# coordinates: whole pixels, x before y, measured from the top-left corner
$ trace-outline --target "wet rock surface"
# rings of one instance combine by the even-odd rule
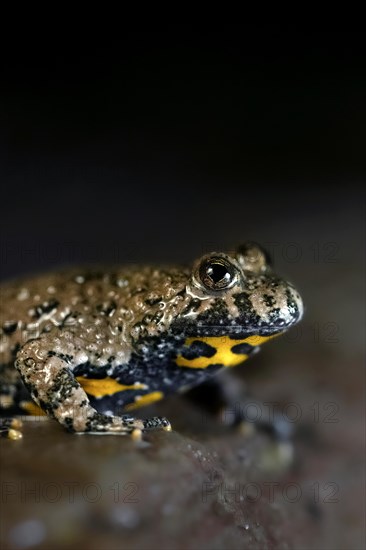
[[[33,421],[25,424],[23,441],[14,443],[2,440],[2,472],[3,502],[3,539],[5,547],[13,548],[20,547],[61,548],[65,546],[96,548],[243,548],[288,547],[288,541],[283,538],[284,507],[271,500],[265,484],[269,482],[269,467],[276,480],[283,478],[282,450],[260,435],[246,437],[241,434],[226,434],[219,440],[208,437],[203,444],[177,432],[150,434],[142,443],[136,443],[125,437],[70,436],[51,421]]]

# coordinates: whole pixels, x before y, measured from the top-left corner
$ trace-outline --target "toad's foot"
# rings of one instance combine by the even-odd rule
[[[166,431],[171,431],[171,423],[164,417],[152,417],[144,420],[135,418],[129,415],[124,415],[119,417],[106,415],[96,412],[93,416],[88,419],[82,429],[75,429],[74,424],[70,424],[69,431],[80,433],[87,433],[96,434],[100,433],[105,434],[121,434],[130,435],[135,439],[140,439],[143,432],[158,429],[163,429]]]

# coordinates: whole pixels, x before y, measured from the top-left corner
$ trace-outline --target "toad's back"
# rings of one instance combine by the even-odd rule
[[[147,326],[145,314],[155,314],[163,309],[175,296],[177,301],[181,303],[186,280],[183,268],[174,268],[168,273],[164,269],[136,266],[117,271],[85,268],[67,270],[14,281],[2,285],[1,294],[0,331],[1,338],[0,363],[4,364],[13,358],[21,343],[56,329],[69,329],[77,338],[88,332],[95,341],[104,340],[100,335],[95,339],[95,333],[107,330],[108,342],[112,343],[114,333],[119,336],[116,340],[130,344],[132,336],[138,334],[137,325],[145,319],[144,326]],[[152,334],[152,327],[148,327]]]

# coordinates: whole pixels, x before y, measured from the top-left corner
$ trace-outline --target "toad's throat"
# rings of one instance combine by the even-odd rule
[[[191,337],[186,339],[184,350],[176,357],[176,364],[181,367],[185,367],[197,369],[204,369],[212,365],[222,365],[226,367],[232,367],[244,362],[255,349],[266,341],[279,335],[279,333],[273,335],[267,336],[252,335],[244,339],[234,339],[228,336],[210,337]]]

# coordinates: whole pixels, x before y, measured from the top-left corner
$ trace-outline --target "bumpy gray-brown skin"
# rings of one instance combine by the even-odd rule
[[[258,246],[247,244],[231,254],[213,253],[196,262],[193,267],[129,267],[113,270],[73,269],[4,284],[1,290],[0,339],[0,404],[5,412],[13,413],[24,394],[24,384],[38,406],[70,430],[80,432],[129,432],[154,427],[170,427],[166,419],[157,417],[143,421],[128,415],[116,415],[129,403],[152,392],[160,392],[165,395],[201,383],[224,365],[214,363],[203,369],[180,366],[175,361],[180,354],[210,357],[210,349],[201,340],[197,348],[187,349],[187,338],[226,336],[238,341],[252,335],[267,336],[282,332],[302,317],[302,300],[291,284],[277,277],[267,263],[265,254]],[[76,378],[81,376],[97,379],[111,379],[122,385],[139,387],[96,399],[87,395]],[[252,345],[239,352],[249,355]]]

